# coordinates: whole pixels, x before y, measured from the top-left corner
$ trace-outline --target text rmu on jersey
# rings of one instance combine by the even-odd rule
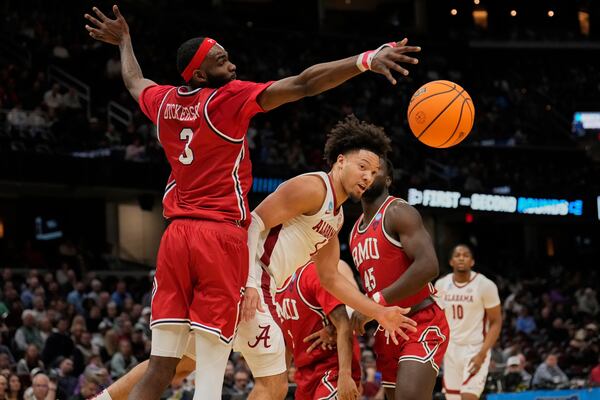
[[[299,320],[299,315],[298,310],[296,304],[296,300],[288,298],[284,298],[281,303],[276,301],[276,309],[278,314],[282,319],[287,320]]]
[[[164,119],[168,120],[173,119],[181,121],[193,121],[200,118],[200,110],[201,104],[199,103],[195,105],[187,106],[183,106],[179,104],[167,103],[165,107],[164,114]]]
[[[377,238],[366,238],[363,242],[359,242],[352,250],[352,256],[354,263],[357,268],[366,260],[379,259],[380,257],[378,249]]]
[[[337,234],[337,230],[331,226],[331,225],[326,222],[322,220],[320,220],[316,225],[312,227],[313,230],[324,237],[328,240],[335,236]]]

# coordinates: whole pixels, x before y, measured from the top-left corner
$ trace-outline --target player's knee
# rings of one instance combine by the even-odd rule
[[[264,393],[270,394],[272,400],[282,400],[286,397],[288,390],[288,386],[287,377],[285,373],[273,376],[256,378],[255,383],[255,388]]]
[[[173,382],[180,382],[192,373],[195,369],[196,365],[194,360],[184,355],[177,365],[175,374],[173,378]]]
[[[402,385],[397,387],[395,394],[395,400],[416,400],[431,399],[431,393],[427,394],[423,392],[423,388],[419,387],[415,385]]]
[[[288,382],[286,377],[284,375],[284,378],[279,381],[277,385],[276,393],[277,395],[276,399],[284,400],[287,395],[289,387]]]
[[[151,356],[146,374],[150,382],[155,382],[162,385],[165,382],[169,383],[175,375],[177,365],[180,360],[175,358],[165,357],[161,357]]]

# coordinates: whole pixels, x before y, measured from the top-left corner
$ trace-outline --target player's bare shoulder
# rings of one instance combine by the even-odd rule
[[[386,210],[384,223],[387,231],[399,233],[403,231],[403,229],[422,225],[422,219],[420,214],[417,209],[401,198],[397,198],[389,204]]]
[[[318,174],[304,174],[291,178],[279,186],[276,192],[280,192],[281,194],[286,196],[289,201],[302,203],[310,206],[309,209],[319,210],[327,194],[327,188],[323,179]]]
[[[327,191],[327,188],[322,178],[316,174],[304,174],[292,178],[286,181],[279,186],[277,190],[296,191],[312,196],[320,197],[324,197]]]

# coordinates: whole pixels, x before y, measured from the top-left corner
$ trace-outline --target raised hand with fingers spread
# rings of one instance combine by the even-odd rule
[[[405,54],[408,53],[416,53],[421,51],[421,47],[415,46],[407,46],[408,39],[404,37],[403,41],[386,43],[376,49],[361,53],[357,59],[357,67],[362,71],[369,70],[384,75],[394,86],[397,82],[390,71],[395,71],[404,76],[408,75],[409,71],[400,64],[416,64],[420,61],[416,58]]]
[[[96,7],[91,8],[96,15],[95,17],[87,13],[83,16],[93,25],[85,25],[85,27],[88,31],[90,36],[95,39],[104,42],[114,45],[121,45],[126,40],[130,40],[129,27],[125,19],[122,15],[117,5],[114,5],[112,9],[116,19],[111,19],[104,14],[101,10]]]

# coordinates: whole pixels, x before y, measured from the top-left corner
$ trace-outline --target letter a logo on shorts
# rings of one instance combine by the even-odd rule
[[[264,341],[264,347],[266,348],[270,348],[271,346],[268,341],[269,341],[270,337],[269,332],[271,326],[269,325],[264,326],[260,325],[259,326],[262,330],[260,334],[261,335],[256,336],[256,341],[254,344],[250,344],[250,342],[248,342],[248,346],[252,348],[254,348],[258,345],[260,341]]]

